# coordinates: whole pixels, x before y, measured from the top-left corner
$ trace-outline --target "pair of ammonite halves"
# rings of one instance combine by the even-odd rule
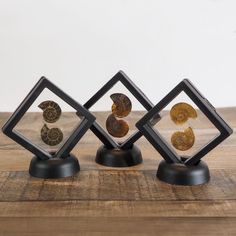
[[[43,110],[43,117],[45,122],[50,123],[54,123],[59,120],[60,117],[62,112],[60,107],[57,103],[53,101],[48,100],[41,103],[40,103],[38,107]],[[41,138],[44,143],[50,146],[55,146],[61,143],[63,139],[63,135],[62,131],[58,128],[54,127],[53,128],[49,128],[47,124],[44,124],[41,130]]]
[[[171,120],[177,125],[182,125],[187,122],[189,118],[193,118],[193,119],[197,118],[197,113],[195,109],[190,105],[187,103],[182,102],[176,104],[171,108],[170,113]],[[189,150],[194,144],[195,140],[195,136],[192,128],[188,127],[183,131],[177,131],[172,134],[171,138],[171,142],[174,147],[178,150],[183,151]]]

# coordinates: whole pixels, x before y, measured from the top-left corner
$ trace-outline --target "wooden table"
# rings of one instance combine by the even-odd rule
[[[21,235],[33,236],[38,235],[89,235],[176,235],[236,235],[236,137],[235,133],[205,157],[211,172],[211,179],[208,184],[190,187],[170,185],[159,181],[156,177],[156,170],[161,157],[143,137],[137,143],[142,151],[144,160],[143,164],[130,168],[110,168],[99,165],[94,162],[95,153],[100,144],[99,140],[89,131],[76,146],[73,151],[80,161],[81,169],[80,173],[73,177],[69,178],[53,180],[46,180],[29,177],[28,168],[31,158],[31,154],[12,141],[1,133],[0,134],[0,236]],[[236,128],[236,108],[217,109],[232,127]],[[29,117],[30,121],[25,128],[27,132],[35,132],[32,127],[31,122],[39,122],[39,114],[32,113]],[[204,124],[199,126],[202,138],[206,138],[212,130]],[[0,126],[2,126],[5,120],[9,117],[9,113],[0,113]],[[70,125],[73,120],[68,112],[66,125]],[[135,112],[132,116],[133,122],[140,116],[140,112]],[[162,129],[168,131],[168,127],[164,123]],[[107,115],[103,113],[98,113],[100,118]]]

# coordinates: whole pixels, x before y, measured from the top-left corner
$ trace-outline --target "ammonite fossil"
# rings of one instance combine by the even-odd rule
[[[57,145],[62,142],[63,138],[63,134],[61,130],[58,128],[53,128],[49,129],[47,125],[45,123],[41,130],[41,138],[45,144],[50,145],[48,146],[53,146]]]
[[[181,124],[185,123],[188,119],[189,118],[197,118],[197,113],[195,109],[190,105],[186,103],[183,102],[175,104],[172,108],[171,107],[170,115],[173,122],[178,125]]]
[[[110,114],[112,115],[109,115],[106,121],[106,128],[109,134],[115,137],[119,138],[123,137],[128,133],[129,129],[128,123],[123,120],[117,120],[114,114]]]
[[[112,113],[117,117],[122,118],[128,116],[132,109],[132,104],[129,98],[125,95],[121,93],[115,93],[110,96],[110,97],[113,101],[112,109]]]
[[[191,127],[188,128],[183,131],[184,132],[178,131],[174,133],[173,134],[171,138],[171,142],[174,147],[178,150],[183,151],[185,151],[191,148],[193,145],[195,141],[195,136],[193,131]]]
[[[45,101],[41,103],[37,106],[43,110],[43,116],[45,121],[49,123],[53,123],[57,121],[59,118],[61,114],[61,109],[59,105],[56,102],[48,100],[49,101]]]

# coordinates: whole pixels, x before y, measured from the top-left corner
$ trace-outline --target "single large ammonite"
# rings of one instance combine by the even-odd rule
[[[110,96],[113,101],[112,110],[112,114],[108,116],[107,120],[106,121],[106,128],[109,134],[115,137],[119,138],[123,137],[127,134],[129,130],[129,126],[127,122],[123,120],[119,120],[116,118],[122,118],[128,116],[132,109],[132,104],[129,98],[125,95],[121,93],[115,93]]]
[[[185,123],[188,119],[189,118],[197,118],[197,113],[195,109],[190,105],[187,103],[181,102],[176,104],[171,108],[170,115],[173,122],[178,125]]]
[[[185,151],[191,148],[193,145],[195,141],[195,136],[193,131],[191,127],[188,128],[183,131],[184,132],[179,131],[175,132],[171,137],[171,142],[174,147],[178,150],[183,151]]]
[[[45,121],[49,123],[53,123],[57,121],[60,118],[61,114],[61,109],[59,105],[56,102],[48,100],[49,101],[45,101],[41,103],[37,106],[43,110],[43,116]]]
[[[62,142],[63,138],[63,134],[61,130],[58,128],[53,128],[49,129],[47,125],[45,123],[41,130],[41,138],[45,144],[49,145],[50,146],[55,146]]]

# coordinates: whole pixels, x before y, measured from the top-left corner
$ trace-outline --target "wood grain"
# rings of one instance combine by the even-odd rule
[[[235,235],[235,218],[217,218],[213,217],[205,218],[183,218],[142,217],[118,217],[114,218],[106,217],[90,217],[92,218],[84,217],[41,217],[29,218],[21,217],[17,217],[10,221],[8,218],[0,218],[1,224],[2,235],[7,236],[18,235],[27,236],[31,235],[35,236],[48,235],[58,235],[63,236],[67,235],[71,236],[78,235],[97,235],[107,236],[114,235],[137,235],[139,236],[150,235],[154,236],[159,235],[176,236],[189,235],[199,236],[206,235],[216,236],[229,235]]]
[[[76,146],[73,151],[80,161],[81,170],[75,177],[53,180],[46,180],[30,177],[28,173],[28,166],[32,155],[5,136],[0,131],[0,236],[21,235],[59,235],[88,235],[178,235],[236,235],[236,133],[207,155],[204,159],[209,166],[211,173],[211,179],[208,184],[197,186],[178,186],[166,184],[158,180],[155,175],[161,157],[149,143],[142,137],[136,144],[141,148],[144,160],[143,164],[128,168],[110,168],[99,165],[94,162],[96,151],[101,144],[99,140],[89,131]],[[217,110],[235,130],[236,126],[236,108],[225,108]],[[213,128],[199,122],[196,127],[202,141],[207,140]],[[27,118],[26,122],[34,120],[36,127],[40,120],[39,113],[31,113]],[[133,112],[130,118],[133,130],[135,122],[144,112]],[[65,113],[66,120],[65,127],[69,127],[75,120],[69,113]],[[1,127],[11,113],[0,113],[0,125]],[[23,127],[26,133],[36,132],[35,126]],[[165,133],[173,130],[164,123],[160,127]],[[96,114],[101,119],[108,115],[104,111]]]
[[[115,170],[91,170],[89,171],[80,171],[80,173],[73,177],[63,179],[51,180],[46,180],[30,177],[28,172],[1,172],[0,181],[0,202],[5,201],[41,201],[86,200],[122,200],[137,201],[182,200],[230,200],[235,198],[236,194],[236,170],[212,170],[211,181],[207,184],[199,186],[193,186],[189,187],[183,186],[177,186],[164,183],[156,179],[156,170],[151,171],[147,170],[145,171],[131,170],[127,171]]]

